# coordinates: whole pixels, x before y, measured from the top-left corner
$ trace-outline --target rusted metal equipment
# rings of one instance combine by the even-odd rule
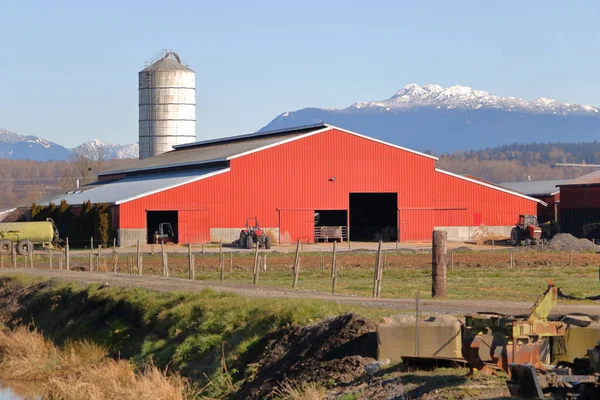
[[[511,380],[507,381],[508,388],[512,396],[522,398],[543,400],[546,394],[550,394],[555,399],[573,399],[588,400],[600,398],[600,341],[594,348],[588,349],[587,358],[577,360],[568,367],[562,366],[540,371],[530,364],[510,364]]]
[[[495,368],[510,373],[509,364],[514,363],[533,365],[537,368],[542,368],[551,361],[550,338],[564,335],[568,324],[561,321],[549,321],[548,316],[557,302],[557,288],[550,282],[547,289],[538,299],[531,309],[529,316],[525,318],[495,314],[473,314],[465,316],[465,325],[463,331],[462,355],[471,368],[477,369],[486,374],[492,374]]]

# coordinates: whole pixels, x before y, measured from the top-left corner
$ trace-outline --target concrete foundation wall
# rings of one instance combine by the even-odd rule
[[[127,247],[137,245],[138,239],[142,245],[147,243],[147,233],[146,229],[118,229],[118,243],[120,247]]]
[[[509,238],[511,230],[514,226],[463,226],[445,227],[442,226],[433,228],[436,230],[442,230],[447,232],[449,241],[463,241],[472,240],[474,237],[484,235],[503,236]]]
[[[225,243],[230,243],[238,239],[240,235],[241,230],[246,228],[239,227],[241,228],[210,228],[210,235],[211,241],[215,241],[217,242],[221,240]],[[262,228],[266,233],[271,235],[273,243],[278,243],[279,237],[279,228]]]

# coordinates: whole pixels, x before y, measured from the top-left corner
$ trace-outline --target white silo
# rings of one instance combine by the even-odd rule
[[[174,52],[165,50],[153,59],[146,68],[139,72],[139,158],[143,159],[172,150],[172,146],[196,141],[195,120],[195,72],[182,63],[180,57]]]

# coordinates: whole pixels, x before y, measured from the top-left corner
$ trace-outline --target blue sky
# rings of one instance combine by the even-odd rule
[[[57,1],[3,2],[0,9],[0,127],[21,133],[41,136],[69,147],[94,138],[122,144],[137,141],[137,73],[146,61],[163,48],[175,49],[197,74],[197,135],[199,139],[254,132],[282,112],[307,107],[345,107],[356,101],[385,99],[408,83],[470,86],[504,96],[518,96],[529,100],[543,96],[566,102],[600,105],[600,4],[596,1],[359,1],[159,1],[98,1]]]

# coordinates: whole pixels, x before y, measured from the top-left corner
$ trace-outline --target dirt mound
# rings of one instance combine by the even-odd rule
[[[564,233],[555,235],[547,244],[547,249],[557,251],[571,251],[576,252],[589,251],[593,251],[595,252],[600,251],[600,246],[593,244],[590,240],[586,239],[579,239],[575,237],[570,234]]]
[[[365,365],[375,362],[377,347],[376,326],[371,322],[354,314],[347,314],[330,318],[309,326],[284,328],[264,338],[258,346],[264,349],[258,359],[248,367],[256,372],[254,377],[249,377],[236,394],[235,399],[260,399],[273,397],[275,388],[285,381],[293,385],[312,382],[325,382],[348,383],[363,375]]]

